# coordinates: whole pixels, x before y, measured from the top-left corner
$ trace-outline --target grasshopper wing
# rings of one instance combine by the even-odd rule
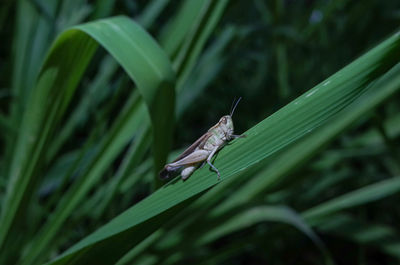
[[[203,147],[205,143],[211,135],[211,133],[207,132],[198,139],[190,146],[179,156],[172,162],[174,162],[178,161],[185,157],[191,153],[196,150],[197,146],[198,147],[202,148]]]
[[[182,159],[195,151],[198,147],[202,148],[208,139],[211,135],[211,133],[207,132],[198,139],[190,146],[179,156],[172,163],[176,162]],[[159,176],[160,174],[160,178],[165,179],[170,177],[170,173],[179,169],[182,166],[176,167],[169,167],[168,163],[161,172],[160,170]]]

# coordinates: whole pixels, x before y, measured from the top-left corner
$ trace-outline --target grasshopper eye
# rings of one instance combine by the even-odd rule
[[[221,120],[222,123],[225,124],[227,123],[227,121],[226,117],[222,117]]]

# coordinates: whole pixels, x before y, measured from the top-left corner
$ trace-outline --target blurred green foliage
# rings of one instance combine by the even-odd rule
[[[399,42],[396,38],[400,20],[400,2],[395,0],[337,1],[333,0],[173,1],[121,1],[3,0],[0,10],[0,154],[0,264],[39,264],[53,260],[55,264],[218,264],[394,264],[400,261],[400,213],[398,209],[400,165],[400,109],[398,87]],[[168,125],[175,126],[170,159],[229,112],[232,101],[239,96],[243,98],[233,117],[237,134],[252,128],[248,142],[235,142],[229,151],[223,150],[215,163],[226,170],[228,178],[216,186],[214,175],[204,169],[185,183],[175,179],[151,195],[162,183],[154,176],[169,149]],[[158,49],[135,56],[128,52],[132,48],[124,43],[154,45],[144,34],[142,40],[135,39],[136,35],[125,38],[116,27],[133,28],[129,21],[108,24],[113,32],[107,35],[96,22],[91,30],[100,29],[96,44],[87,36],[63,32],[74,25],[123,14],[133,19],[154,37]],[[306,101],[310,106],[296,110],[295,99],[379,44],[390,36],[394,36],[391,43],[363,61],[357,76],[342,70],[347,79],[336,78],[329,88],[337,92]],[[176,106],[170,94],[158,97],[142,88],[136,76],[160,92],[175,74]],[[65,74],[53,83],[51,70],[48,76],[40,72],[51,64],[63,65]],[[168,73],[157,81],[149,71],[140,72],[145,62]],[[280,140],[256,136],[259,130],[264,135],[283,136]],[[77,89],[61,90],[68,82],[77,83]],[[175,109],[175,119],[159,116]],[[61,33],[62,39],[50,50],[51,45]],[[290,133],[290,123],[300,134]],[[90,49],[97,44],[106,49]],[[337,103],[335,99],[343,96],[343,102]],[[170,62],[164,62],[164,51]]]
[[[399,4],[395,1],[366,1],[362,2],[344,1],[268,1],[256,0],[249,3],[242,1],[233,1],[227,10],[222,22],[229,26],[234,25],[236,30],[235,40],[224,50],[223,59],[227,67],[223,67],[214,81],[197,100],[198,104],[188,109],[185,115],[177,137],[183,137],[182,131],[192,130],[190,134],[176,142],[191,141],[203,120],[207,119],[200,131],[206,130],[209,125],[214,123],[217,117],[228,112],[233,98],[243,96],[243,101],[235,116],[238,131],[243,131],[261,120],[340,69],[398,29],[399,13]],[[205,110],[200,113],[199,109]]]

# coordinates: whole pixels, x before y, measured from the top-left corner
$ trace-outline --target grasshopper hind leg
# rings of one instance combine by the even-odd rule
[[[165,179],[176,176],[177,175],[177,171],[182,167],[180,166],[175,166],[175,167],[168,165],[166,165],[163,170],[160,171],[159,175],[161,179]]]
[[[197,168],[197,166],[189,166],[185,168],[184,168],[181,173],[181,176],[183,180],[185,180],[192,175],[192,174]]]

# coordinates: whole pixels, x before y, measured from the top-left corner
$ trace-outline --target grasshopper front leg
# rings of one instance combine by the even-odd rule
[[[245,134],[239,135],[233,135],[235,134],[231,135],[232,140],[233,139],[240,138],[244,138],[247,136]]]

